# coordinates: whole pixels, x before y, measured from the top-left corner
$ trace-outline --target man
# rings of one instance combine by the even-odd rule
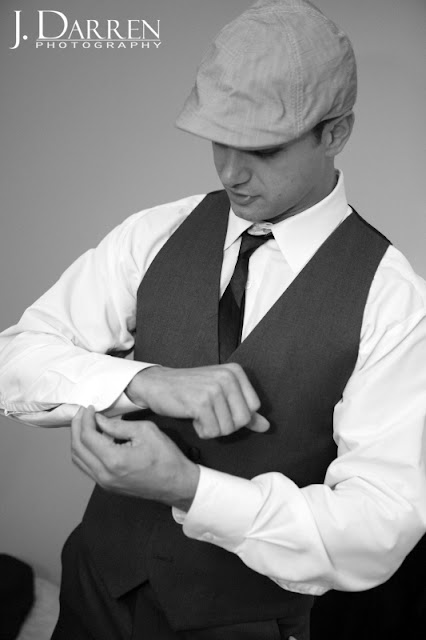
[[[314,597],[333,589],[361,592],[388,580],[426,530],[426,484],[421,451],[426,409],[426,289],[401,254],[347,205],[342,174],[333,165],[351,135],[356,91],[355,59],[348,38],[306,0],[261,0],[221,31],[198,69],[197,82],[176,124],[212,141],[215,167],[226,191],[188,198],[134,215],[107,236],[97,249],[82,256],[2,339],[4,410],[41,424],[61,424],[71,421],[73,461],[97,483],[82,522],[64,546],[61,614],[53,640],[156,638],[212,639],[283,638],[309,639],[309,616]],[[108,417],[139,409],[144,411],[129,421]],[[134,348],[134,361],[110,356]]]

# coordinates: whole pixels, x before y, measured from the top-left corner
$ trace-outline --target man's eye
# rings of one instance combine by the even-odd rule
[[[278,153],[279,149],[273,148],[271,149],[267,149],[255,151],[252,153],[257,157],[263,158],[266,157],[270,157],[275,155]]]

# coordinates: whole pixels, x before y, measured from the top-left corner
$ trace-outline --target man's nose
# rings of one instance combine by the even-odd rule
[[[228,147],[223,147],[220,151],[221,156],[220,167],[220,177],[224,186],[232,188],[245,183],[249,180],[251,174],[247,161],[246,154],[242,151]]]

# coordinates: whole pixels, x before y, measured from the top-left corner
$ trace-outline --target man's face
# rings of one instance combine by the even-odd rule
[[[300,212],[308,208],[325,197],[330,192],[330,169],[334,173],[330,160],[325,154],[323,145],[317,142],[311,132],[288,144],[267,149],[243,150],[213,142],[214,163],[220,179],[229,196],[234,213],[239,217],[252,222],[267,220],[280,219]]]

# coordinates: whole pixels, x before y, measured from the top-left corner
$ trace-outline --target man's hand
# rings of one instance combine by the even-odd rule
[[[195,494],[199,478],[199,467],[185,457],[177,446],[151,422],[145,421],[126,422],[116,418],[109,419],[100,414],[95,414],[93,406],[87,409],[80,408],[71,425],[71,445],[73,462],[85,473],[104,489],[122,494],[144,498],[175,506],[185,511],[189,509]],[[123,444],[116,444],[115,439],[128,441]]]
[[[184,369],[176,369],[157,366],[153,366],[138,373],[132,380],[126,389],[126,394],[136,405],[147,406],[157,414],[178,418],[188,418],[193,420],[194,427],[200,438],[212,438],[228,435],[245,426],[254,431],[263,432],[269,428],[269,422],[262,416],[257,413],[261,402],[241,366],[235,363],[219,365]]]

